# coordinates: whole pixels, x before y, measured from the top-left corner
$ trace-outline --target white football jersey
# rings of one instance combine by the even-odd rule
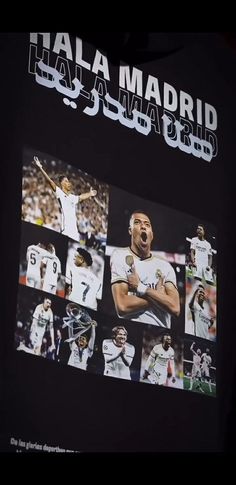
[[[125,350],[124,356],[126,361],[129,363],[126,366],[120,355],[122,348],[117,346],[112,339],[107,339],[103,341],[102,347],[102,351],[104,356],[105,363],[104,374],[106,376],[115,377],[123,379],[131,380],[130,371],[130,366],[132,362],[135,352],[134,346],[126,342],[124,346]]]
[[[40,304],[36,306],[33,316],[33,318],[37,320],[37,326],[32,329],[30,337],[31,342],[34,348],[36,347],[40,347],[41,346],[43,337],[46,330],[46,326],[49,325],[51,329],[53,325],[53,313],[51,309],[46,310],[43,308],[43,304]]]
[[[73,301],[87,307],[97,310],[97,298],[101,285],[101,283],[97,276],[93,274],[91,270],[85,267],[78,267],[74,265],[74,266],[69,269],[67,273],[67,282],[72,285],[72,290],[68,298]]]
[[[196,250],[195,251],[195,262],[197,266],[201,266],[205,267],[208,266],[208,255],[212,255],[212,250],[211,245],[208,241],[204,240],[201,240],[197,237],[193,237],[191,241],[191,244],[190,249]]]
[[[40,267],[42,259],[45,256],[50,254],[44,249],[37,245],[30,245],[27,249],[26,259],[27,259],[26,281],[27,286],[34,286],[36,285],[31,285],[27,280],[33,279],[37,284],[38,283],[37,287],[40,287],[41,278]]]
[[[209,375],[209,368],[211,367],[212,359],[210,355],[203,352],[201,360],[202,362],[202,374]]]
[[[119,249],[115,249],[112,254],[110,259],[111,269],[111,283],[124,282],[128,283],[128,275],[131,274],[131,270],[130,265],[126,264],[127,256],[132,256],[133,257],[135,269],[142,283],[148,287],[154,289],[158,283],[160,274],[164,277],[164,283],[171,282],[176,288],[176,276],[173,267],[167,262],[155,256],[150,256],[152,257],[143,260],[137,256],[128,248],[121,248]],[[133,314],[131,320],[137,321],[149,324],[170,328],[171,321],[170,314],[157,306],[155,306],[145,311],[141,311]],[[129,294],[135,294],[135,292],[129,292]]]
[[[92,356],[94,352],[87,347],[83,349],[78,347],[79,346],[75,343],[77,342],[72,342],[71,347],[71,353],[68,361],[68,365],[73,366],[80,369],[85,370],[87,369],[87,362],[88,358]]]
[[[211,317],[209,313],[206,309],[201,307],[198,302],[195,301],[193,307],[194,317],[195,323],[194,321],[195,334],[198,338],[199,337],[206,339],[210,339],[209,328],[211,325]]]
[[[72,194],[66,194],[62,189],[57,186],[56,189],[56,196],[59,202],[61,208],[62,222],[62,227],[61,231],[63,235],[66,235],[74,240],[79,241],[79,235],[77,225],[76,210],[76,206],[79,201],[79,196]]]
[[[154,346],[146,363],[145,368],[150,374],[150,381],[157,384],[161,385],[166,383],[167,376],[168,370],[168,363],[170,360],[174,360],[174,349],[170,346],[167,351],[164,349],[162,344],[158,344]]]
[[[61,274],[61,263],[58,257],[54,256],[53,258],[49,258],[47,257],[43,258],[42,262],[46,264],[45,272],[43,281],[43,285],[42,290],[45,291],[50,292],[55,294],[56,292],[57,285],[58,275]]]

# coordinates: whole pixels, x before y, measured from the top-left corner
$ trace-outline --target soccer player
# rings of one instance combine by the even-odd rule
[[[145,367],[143,378],[144,380],[147,379],[153,384],[163,385],[167,385],[168,370],[170,369],[170,372],[172,376],[172,382],[174,383],[176,379],[175,375],[174,354],[174,350],[171,346],[171,336],[168,334],[164,334],[162,338],[162,342],[154,346],[147,360]]]
[[[83,370],[87,370],[87,364],[88,358],[91,358],[93,354],[95,339],[95,328],[97,325],[97,321],[91,321],[91,334],[89,340],[86,332],[81,335],[74,341],[70,343],[71,353],[68,361],[68,365],[76,367]]]
[[[42,291],[49,292],[49,293],[56,294],[57,286],[58,279],[61,273],[61,263],[59,259],[56,255],[55,248],[53,244],[49,243],[47,247],[47,251],[53,256],[51,257],[44,257],[42,261],[42,267],[43,265],[45,272],[44,271]]]
[[[136,211],[131,214],[129,229],[129,233],[131,237],[131,247],[115,249],[111,256],[111,280],[113,297],[117,313],[119,317],[125,317],[137,321],[169,328],[171,323],[171,315],[179,316],[180,309],[179,294],[176,285],[176,276],[173,268],[169,263],[151,254],[151,245],[153,238],[153,232],[151,223],[149,217],[142,211]]]
[[[195,343],[196,342],[193,342],[190,348],[193,354],[193,362],[190,381],[190,386],[189,390],[193,390],[193,382],[197,380],[196,387],[196,389],[201,391],[203,394],[204,392],[201,386],[201,350],[199,347],[196,352],[194,349]]]
[[[202,354],[201,359],[201,372],[202,378],[208,382],[210,392],[212,392],[210,374],[210,368],[212,363],[212,359],[210,355],[210,351],[207,347],[206,352]]]
[[[68,287],[67,298],[84,306],[97,310],[97,296],[101,286],[101,283],[97,276],[92,272],[90,268],[93,262],[91,254],[86,250],[82,248],[77,248],[74,257],[74,263],[73,267],[67,268],[67,272],[66,279]]]
[[[53,313],[51,307],[51,301],[49,298],[45,298],[42,304],[37,305],[34,311],[30,334],[30,341],[35,354],[37,355],[41,355],[41,348],[43,337],[48,326],[50,331],[51,342],[50,351],[53,351],[55,348],[54,334],[53,323]]]
[[[117,378],[131,380],[130,369],[135,353],[135,347],[127,342],[128,333],[124,326],[115,326],[112,330],[112,339],[104,339],[102,346],[102,350],[105,362],[104,375]]]
[[[26,257],[27,261],[26,280],[26,285],[34,288],[41,289],[41,264],[43,257],[47,256],[48,258],[52,257],[45,248],[45,247],[42,243],[38,243],[38,245],[32,245],[28,246],[27,251]]]
[[[214,323],[214,318],[211,317],[209,310],[205,309],[204,304],[206,300],[206,296],[205,291],[203,285],[199,285],[195,291],[189,303],[189,307],[191,311],[194,324],[194,335],[206,339],[210,339],[209,329]]]
[[[201,280],[204,278],[206,282],[211,284],[213,283],[212,264],[212,250],[211,245],[205,238],[205,230],[203,225],[197,225],[197,237],[192,238],[190,247],[191,253],[191,263],[193,270],[193,275],[195,279]]]
[[[76,215],[76,205],[81,202],[91,197],[96,196],[97,192],[91,188],[89,192],[83,194],[77,195],[72,194],[71,191],[72,186],[68,179],[65,175],[61,175],[59,178],[60,187],[56,185],[54,181],[51,179],[43,168],[41,163],[36,155],[34,158],[34,162],[41,172],[55,193],[59,203],[62,215],[62,222],[61,233],[77,241],[81,239],[78,231]]]

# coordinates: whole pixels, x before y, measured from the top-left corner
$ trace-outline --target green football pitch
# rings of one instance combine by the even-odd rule
[[[210,393],[209,384],[206,382],[202,381],[200,384],[203,391],[202,393],[201,390],[197,388],[198,384],[198,382],[196,379],[193,384],[192,392],[196,392],[198,393],[208,395],[206,396],[216,397],[216,387],[215,383],[211,383],[211,391]],[[190,390],[190,377],[188,377],[184,376],[184,389],[186,390]]]

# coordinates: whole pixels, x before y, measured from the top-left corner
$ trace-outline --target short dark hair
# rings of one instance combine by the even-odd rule
[[[93,262],[91,255],[88,251],[82,248],[80,248],[78,247],[76,251],[77,251],[79,255],[83,257],[84,260],[88,266],[91,266]]]
[[[59,177],[59,181],[60,185],[61,183],[65,177],[66,179],[67,177],[67,175],[63,174],[62,173]]]
[[[131,218],[132,218],[134,214],[139,213],[145,214],[149,219],[151,221],[149,214],[144,210],[142,209],[135,209],[137,210],[133,210],[131,214],[130,212],[129,222],[130,224]]]

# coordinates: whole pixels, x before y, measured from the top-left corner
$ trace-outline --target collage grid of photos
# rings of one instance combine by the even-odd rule
[[[164,386],[196,392],[209,396],[216,396],[216,236],[214,227],[188,215],[136,196],[102,182],[74,167],[45,154],[26,148],[23,153],[22,218],[19,282],[15,339],[15,349],[84,371],[104,376],[160,386]]]

